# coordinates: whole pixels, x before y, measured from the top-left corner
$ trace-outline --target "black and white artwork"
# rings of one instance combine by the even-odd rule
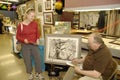
[[[47,36],[46,34],[45,49],[45,62],[50,63],[57,64],[61,64],[63,65],[67,62],[65,61],[69,61],[73,59],[74,58],[80,57],[81,48],[80,44],[81,40],[81,36],[79,35],[69,35],[55,34],[48,34]]]

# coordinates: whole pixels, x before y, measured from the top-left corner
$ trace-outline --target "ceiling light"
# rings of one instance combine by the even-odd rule
[[[13,3],[7,2],[0,1],[0,3],[5,4],[11,4]]]
[[[7,1],[15,2],[19,2],[19,0],[9,0]]]

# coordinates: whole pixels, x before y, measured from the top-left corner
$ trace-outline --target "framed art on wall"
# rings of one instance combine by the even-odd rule
[[[43,26],[44,38],[46,34],[51,34],[52,32],[52,25],[45,25]]]
[[[42,13],[42,2],[36,2],[35,5],[35,10],[37,15],[43,14]]]
[[[69,34],[71,31],[71,22],[67,21],[56,21],[55,24],[55,32],[53,33],[62,34]]]
[[[45,5],[45,10],[51,10],[51,0],[46,0]]]
[[[47,24],[53,24],[53,13],[51,12],[44,12],[43,16],[44,20],[44,23]]]
[[[45,37],[46,41],[45,39],[45,61],[46,63],[57,64],[62,65],[66,65],[66,62],[71,61],[71,59],[75,58],[79,58],[81,54],[80,55],[81,51],[81,44],[80,46],[81,42],[81,36],[79,35],[73,35],[69,34],[69,35],[53,34],[47,34]]]

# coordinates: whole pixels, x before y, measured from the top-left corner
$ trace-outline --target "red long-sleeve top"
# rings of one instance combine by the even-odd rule
[[[22,23],[23,27],[22,31],[21,28],[21,24],[19,24],[17,28],[17,32],[16,37],[18,41],[24,43],[24,39],[27,39],[29,43],[36,43],[36,40],[39,39],[40,35],[38,28],[38,24],[36,22],[32,21],[32,22],[27,25],[26,25]]]

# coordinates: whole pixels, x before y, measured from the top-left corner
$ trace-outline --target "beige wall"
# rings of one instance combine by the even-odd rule
[[[116,4],[120,4],[120,0],[65,0],[65,8],[70,8],[81,7],[94,6],[107,5]]]

